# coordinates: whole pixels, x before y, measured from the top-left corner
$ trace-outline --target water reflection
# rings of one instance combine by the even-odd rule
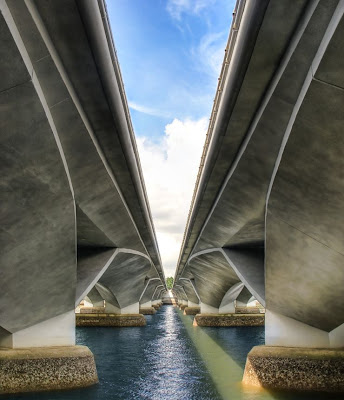
[[[258,327],[202,328],[192,326],[193,318],[183,315],[179,310],[178,312],[195,347],[204,361],[207,369],[213,380],[220,395],[223,400],[237,400],[241,399],[248,400],[268,400],[272,399],[281,400],[339,400],[343,399],[343,394],[307,393],[275,392],[246,387],[241,384],[247,354],[253,346],[264,344],[264,327]]]
[[[147,316],[147,326],[142,328],[107,328],[99,327],[77,328],[77,343],[89,346],[95,356],[100,382],[99,384],[88,388],[70,391],[0,396],[0,400],[136,400],[144,399],[155,400],[265,400],[269,399],[284,400],[338,400],[343,398],[337,395],[291,394],[252,391],[242,386],[241,381],[247,353],[254,346],[264,343],[264,329],[260,327],[254,328],[201,328],[192,326],[193,317],[185,316],[173,306],[164,306],[154,316]]]

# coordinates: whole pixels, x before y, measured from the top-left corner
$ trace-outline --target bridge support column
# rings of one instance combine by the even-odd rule
[[[266,346],[255,346],[248,355],[243,380],[244,384],[271,389],[334,392],[344,392],[344,323],[330,332],[321,330],[274,312],[266,310]]]
[[[151,301],[151,300],[139,305],[140,306],[140,314],[145,315],[153,315],[156,313],[156,309],[154,305],[154,304],[158,304],[154,302],[156,301]],[[156,306],[157,308],[159,307],[157,306]]]
[[[179,303],[179,307],[183,312],[184,310],[188,305],[188,301],[186,300],[180,300]]]
[[[124,327],[140,327],[146,325],[146,321],[143,315],[139,313],[140,311],[139,306],[139,302],[130,305],[122,308],[120,308],[112,304],[108,301],[105,301],[105,313],[93,314],[76,314],[76,326],[101,326]]]
[[[220,315],[221,314],[235,313],[235,305],[234,301],[222,306],[220,306],[219,311]]]
[[[75,346],[75,314],[73,310],[13,333],[8,332],[0,327],[0,394],[60,389],[69,389],[91,385],[98,382],[97,373],[93,355],[86,346]],[[60,372],[57,378],[56,371]]]
[[[161,299],[157,299],[157,300],[152,301],[152,307],[156,310],[158,310],[162,304],[163,304]]]
[[[184,310],[183,314],[186,315],[196,315],[200,313],[200,304],[195,303],[189,300],[188,299],[188,303],[187,307],[184,308]]]
[[[68,312],[37,324],[13,333],[8,332],[3,329],[0,332],[0,347],[15,348],[43,347],[48,346],[71,346],[75,345],[75,315],[74,310]]]
[[[121,308],[120,311],[121,314],[139,314],[139,302],[132,304],[128,306]]]
[[[217,314],[219,313],[219,309],[209,305],[201,302],[200,305],[200,314]]]

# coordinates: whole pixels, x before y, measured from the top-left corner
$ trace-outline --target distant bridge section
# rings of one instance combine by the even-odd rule
[[[104,299],[111,312],[138,313],[140,300],[151,301],[155,287],[166,290],[164,275],[123,86],[104,1],[42,0],[0,0],[0,126],[1,200],[1,254],[0,285],[1,299],[0,320],[0,346],[21,347],[74,344],[75,306],[90,292],[96,303]]]
[[[247,291],[266,307],[266,343],[271,345],[317,347],[344,347],[344,305],[342,301],[344,280],[343,216],[344,210],[344,181],[342,172],[344,168],[344,34],[344,1],[315,1],[253,0],[238,1],[224,60],[204,151],[175,277],[174,291],[179,298],[200,303],[202,313],[216,313],[233,310],[233,302]]]

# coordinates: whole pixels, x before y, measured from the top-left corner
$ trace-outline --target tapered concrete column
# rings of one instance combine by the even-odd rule
[[[142,304],[140,304],[140,307],[144,308],[145,307],[152,307],[152,301],[148,301]]]
[[[200,313],[203,314],[217,314],[219,313],[219,309],[209,305],[201,302],[200,305]]]
[[[105,302],[105,313],[114,314],[120,314],[121,312],[120,308],[108,302]]]
[[[266,318],[266,326],[265,331],[266,345],[254,347],[248,355],[244,374],[243,383],[253,386],[280,389],[327,391],[344,391],[344,380],[342,372],[344,365],[344,323],[329,332],[311,326],[267,309],[265,314]]]
[[[135,303],[120,309],[120,313],[123,314],[139,314],[139,302],[138,302],[136,303]]]
[[[139,304],[138,302],[122,308],[120,308],[108,302],[106,302],[105,309],[105,313],[116,314],[139,314]]]
[[[235,313],[235,303],[233,302],[229,303],[227,303],[227,304],[219,308],[219,312],[220,314]]]
[[[266,310],[266,316],[265,339],[266,345],[273,346],[316,348],[339,348],[344,347],[344,324],[341,325],[329,332],[319,329],[285,316],[268,310]]]
[[[40,347],[55,346],[71,346],[75,345],[75,314],[74,309],[66,313],[39,323],[19,331],[12,333],[7,332],[4,329],[0,330],[0,347],[15,348]]]

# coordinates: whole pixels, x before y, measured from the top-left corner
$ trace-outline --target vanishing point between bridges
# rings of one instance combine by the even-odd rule
[[[105,0],[0,0],[0,121],[1,211],[0,240],[0,399],[63,399],[246,400],[344,399],[344,0],[237,0],[208,127],[174,278],[166,280],[130,115]]]

